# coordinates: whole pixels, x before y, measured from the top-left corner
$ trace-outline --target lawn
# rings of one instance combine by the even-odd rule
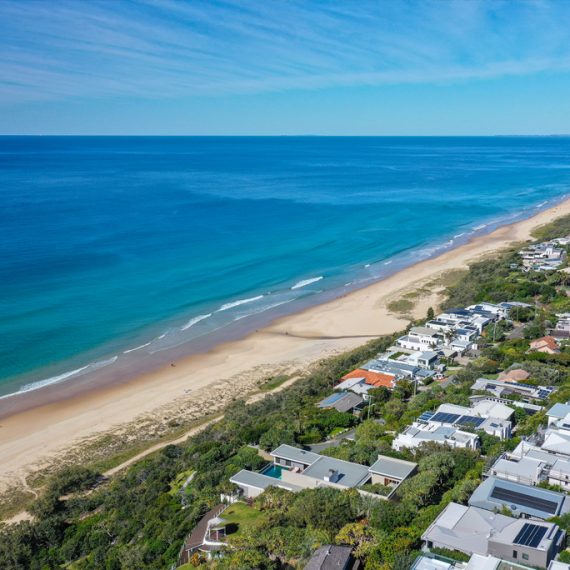
[[[233,504],[219,516],[227,522],[226,531],[228,536],[237,536],[245,528],[257,522],[265,519],[266,515],[262,512],[242,502],[238,502]]]
[[[278,387],[291,377],[288,375],[279,375],[277,376],[268,378],[259,388],[263,391],[269,391],[273,390]]]

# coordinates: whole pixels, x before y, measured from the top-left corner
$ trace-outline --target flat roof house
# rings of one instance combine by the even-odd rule
[[[397,339],[396,344],[399,346],[409,350],[417,350],[421,351],[428,350],[437,346],[442,340],[442,336],[438,331],[428,327],[412,327],[407,335],[405,335]]]
[[[487,474],[506,480],[518,482],[527,485],[537,485],[542,482],[546,482],[552,485],[561,487],[565,490],[570,490],[570,457],[563,455],[548,452],[522,441],[511,453],[505,454],[498,459],[489,470]]]
[[[570,502],[566,494],[553,491],[534,486],[529,486],[514,482],[500,479],[493,477],[489,477],[479,485],[469,500],[469,505],[490,511],[499,512],[506,508],[516,517],[548,519],[554,516],[559,516],[570,511]]]
[[[477,435],[469,432],[465,432],[453,427],[439,426],[435,424],[427,424],[419,422],[415,422],[395,437],[392,443],[392,448],[398,451],[405,449],[414,449],[430,442],[456,448],[477,449],[479,446],[479,439]]]
[[[437,425],[451,427],[462,428],[469,427],[476,430],[480,430],[484,431],[490,435],[504,439],[511,438],[512,423],[503,417],[512,417],[514,410],[503,404],[495,403],[494,405],[478,404],[471,408],[450,404],[441,404],[435,412],[425,412],[418,418],[418,422],[424,422],[430,425]],[[488,415],[489,411],[494,411],[501,417],[497,417]]]
[[[498,380],[483,378],[478,378],[471,387],[471,391],[486,391],[499,397],[504,397],[510,395],[518,395],[524,398],[531,399],[546,399],[557,389],[549,386],[535,386],[521,383],[509,382]]]
[[[570,403],[556,403],[547,411],[548,421],[548,425],[554,424],[559,420],[563,419],[570,414]]]
[[[368,483],[379,482],[383,475],[384,484],[394,488],[415,471],[415,464],[396,460],[390,463],[391,458],[380,456],[372,467],[325,456],[285,444],[280,446],[271,453],[273,464],[266,466],[260,473],[247,470],[242,470],[230,478],[230,482],[236,484],[248,498],[256,497],[270,486],[277,486],[291,491],[326,486],[342,489],[354,488],[365,491],[362,487]],[[380,473],[383,466],[388,473]]]
[[[369,469],[372,475],[372,484],[379,483],[383,485],[398,485],[413,474],[417,468],[417,464],[412,462],[386,456],[379,455],[377,460]]]
[[[553,523],[541,521],[527,521],[523,519],[516,519],[475,507],[469,507],[451,502],[424,533],[421,537],[427,548],[439,547],[463,552],[469,555],[478,554],[484,556],[491,555],[504,560],[545,568],[565,545],[566,533]]]

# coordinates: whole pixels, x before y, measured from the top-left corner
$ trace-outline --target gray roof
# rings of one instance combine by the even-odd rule
[[[333,408],[340,412],[348,412],[361,405],[365,402],[362,398],[353,392],[347,392],[330,402],[331,397],[329,396],[317,404],[319,408]]]
[[[370,475],[369,468],[366,466],[326,456],[317,456],[320,458],[303,471],[303,475],[324,481],[331,471],[336,471],[338,474],[338,479],[333,482],[344,487],[351,488],[356,487],[366,482]]]
[[[378,460],[369,468],[370,472],[402,480],[409,476],[416,468],[418,464],[411,462],[402,460],[386,456],[379,455]]]
[[[415,335],[413,334],[417,335],[434,336],[439,335],[438,331],[435,330],[431,328],[423,326],[418,326],[416,327],[412,327],[410,330],[410,334]]]
[[[526,519],[516,519],[475,507],[468,507],[451,502],[424,533],[421,538],[425,541],[431,541],[437,546],[443,545],[447,548],[471,554],[475,553],[484,555],[488,553],[489,542],[510,546],[514,544],[514,540],[523,528]],[[541,551],[548,551],[553,541],[557,538],[556,533],[547,532],[537,546],[524,545],[528,549],[535,549]],[[534,525],[546,527],[550,530],[557,528],[554,524],[541,521],[533,521]]]
[[[350,561],[351,547],[343,546],[326,545],[317,549],[305,567],[305,570],[343,570],[348,567]]]
[[[549,416],[553,416],[559,419],[563,418],[570,413],[570,404],[556,403],[548,410],[547,415]]]
[[[284,482],[279,479],[247,470],[242,470],[228,480],[233,483],[239,486],[250,487],[262,490],[264,490],[271,486],[283,488],[292,491],[296,491],[302,488],[289,483]]]
[[[514,482],[498,479],[494,477],[489,477],[474,491],[469,501],[469,505],[492,511],[499,511],[505,506],[516,516],[526,515],[545,519],[562,514],[570,510],[570,505],[565,494],[533,486],[529,486]]]
[[[297,463],[301,463],[307,465],[311,464],[317,461],[322,456],[287,444],[283,444],[270,453],[272,456],[287,459]]]

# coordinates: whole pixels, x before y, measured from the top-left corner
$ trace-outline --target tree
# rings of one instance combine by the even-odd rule
[[[434,319],[435,313],[434,314],[434,309],[431,307],[429,307],[427,311],[427,316],[426,314],[427,320],[431,320]]]

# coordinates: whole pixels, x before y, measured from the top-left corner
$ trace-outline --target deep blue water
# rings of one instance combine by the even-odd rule
[[[466,239],[474,232],[547,206],[570,191],[570,138],[390,138],[0,137],[0,395],[95,363],[68,379],[119,360],[158,351],[220,330],[240,318],[245,331],[253,314],[296,308],[312,299],[377,278],[390,268],[412,262]],[[255,300],[220,310],[223,306],[246,298]],[[292,289],[299,282],[319,277],[319,281]],[[148,346],[123,354],[131,349],[150,342]]]

